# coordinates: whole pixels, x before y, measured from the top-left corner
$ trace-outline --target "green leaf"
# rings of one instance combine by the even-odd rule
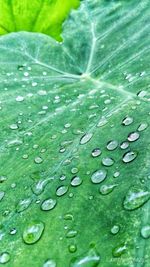
[[[0,35],[6,34],[6,33],[22,31],[37,32],[44,33],[51,36],[60,41],[62,40],[60,35],[62,31],[62,24],[72,8],[77,8],[79,4],[79,0],[63,0],[63,4],[61,0],[31,0],[33,1],[27,0],[0,0]]]
[[[6,266],[25,267],[55,266],[59,267],[78,266],[92,267],[97,266],[108,267],[148,267],[150,251],[149,201],[150,195],[149,187],[150,181],[149,167],[150,163],[149,156],[150,148],[149,113],[150,115],[149,72],[150,53],[149,48],[149,16],[150,8],[148,0],[138,1],[98,1],[84,0],[79,9],[72,12],[64,26],[63,43],[58,43],[49,37],[42,34],[24,33],[11,34],[0,38],[0,88],[1,92],[0,141],[0,200],[0,262],[7,262]]]

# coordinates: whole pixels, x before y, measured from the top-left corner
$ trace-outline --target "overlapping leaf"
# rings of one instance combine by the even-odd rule
[[[0,0],[0,35],[6,34],[12,32],[24,31],[35,32],[39,32],[44,33],[53,37],[60,41],[61,39],[60,35],[62,30],[62,23],[69,13],[71,8],[76,8],[79,4],[79,0],[64,0],[63,2],[60,0],[35,0],[31,1],[27,0]]]

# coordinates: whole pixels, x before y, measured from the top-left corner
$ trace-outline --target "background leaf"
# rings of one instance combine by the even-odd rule
[[[51,36],[60,41],[61,39],[60,35],[62,30],[62,23],[65,19],[70,11],[71,8],[77,8],[79,4],[79,0],[62,0],[64,1],[58,0],[35,0],[31,1],[27,0],[19,1],[21,0],[0,0],[0,35],[12,32],[24,31],[35,32],[39,32],[44,33]]]
[[[64,26],[63,43],[61,44],[42,34],[21,33],[11,34],[0,38],[0,72],[1,108],[0,125],[1,129],[0,138],[0,154],[1,158],[0,171],[0,194],[1,204],[0,220],[1,224],[0,235],[0,262],[6,262],[6,266],[25,267],[55,266],[62,267],[73,266],[92,267],[96,266],[111,267],[148,267],[150,251],[149,226],[149,177],[149,153],[150,149],[149,134],[149,116],[150,112],[149,97],[149,64],[150,60],[149,45],[149,1],[87,1],[82,1],[81,8],[73,12]],[[49,258],[49,263],[43,265]]]

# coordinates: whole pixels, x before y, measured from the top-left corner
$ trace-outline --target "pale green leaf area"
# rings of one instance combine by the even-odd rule
[[[149,170],[150,134],[149,126],[150,104],[149,72],[150,58],[149,14],[150,10],[149,0],[137,1],[102,1],[86,0],[81,3],[80,8],[73,11],[64,25],[63,38],[63,43],[59,43],[45,35],[25,32],[9,34],[0,38],[0,107],[0,200],[0,264],[10,267],[45,267],[49,266],[66,267],[149,267],[150,257],[150,206],[149,202],[150,194],[150,174]]]
[[[6,34],[12,32],[24,31],[35,32],[40,32],[51,36],[60,41],[62,39],[60,35],[62,31],[62,23],[65,19],[72,8],[77,8],[79,5],[79,0],[22,0],[0,0],[0,35]]]

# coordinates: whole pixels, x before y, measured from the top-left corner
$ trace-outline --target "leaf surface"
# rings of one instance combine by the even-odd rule
[[[0,141],[0,205],[1,209],[0,216],[0,262],[6,262],[6,266],[25,267],[55,266],[60,267],[98,266],[107,267],[148,267],[150,251],[149,217],[150,179],[149,168],[150,162],[149,157],[150,145],[149,116],[150,112],[149,73],[150,52],[149,47],[149,1],[91,1],[85,0],[77,11],[73,11],[64,26],[63,43],[58,43],[46,35],[22,32],[8,35],[0,38],[0,88],[1,92]]]

